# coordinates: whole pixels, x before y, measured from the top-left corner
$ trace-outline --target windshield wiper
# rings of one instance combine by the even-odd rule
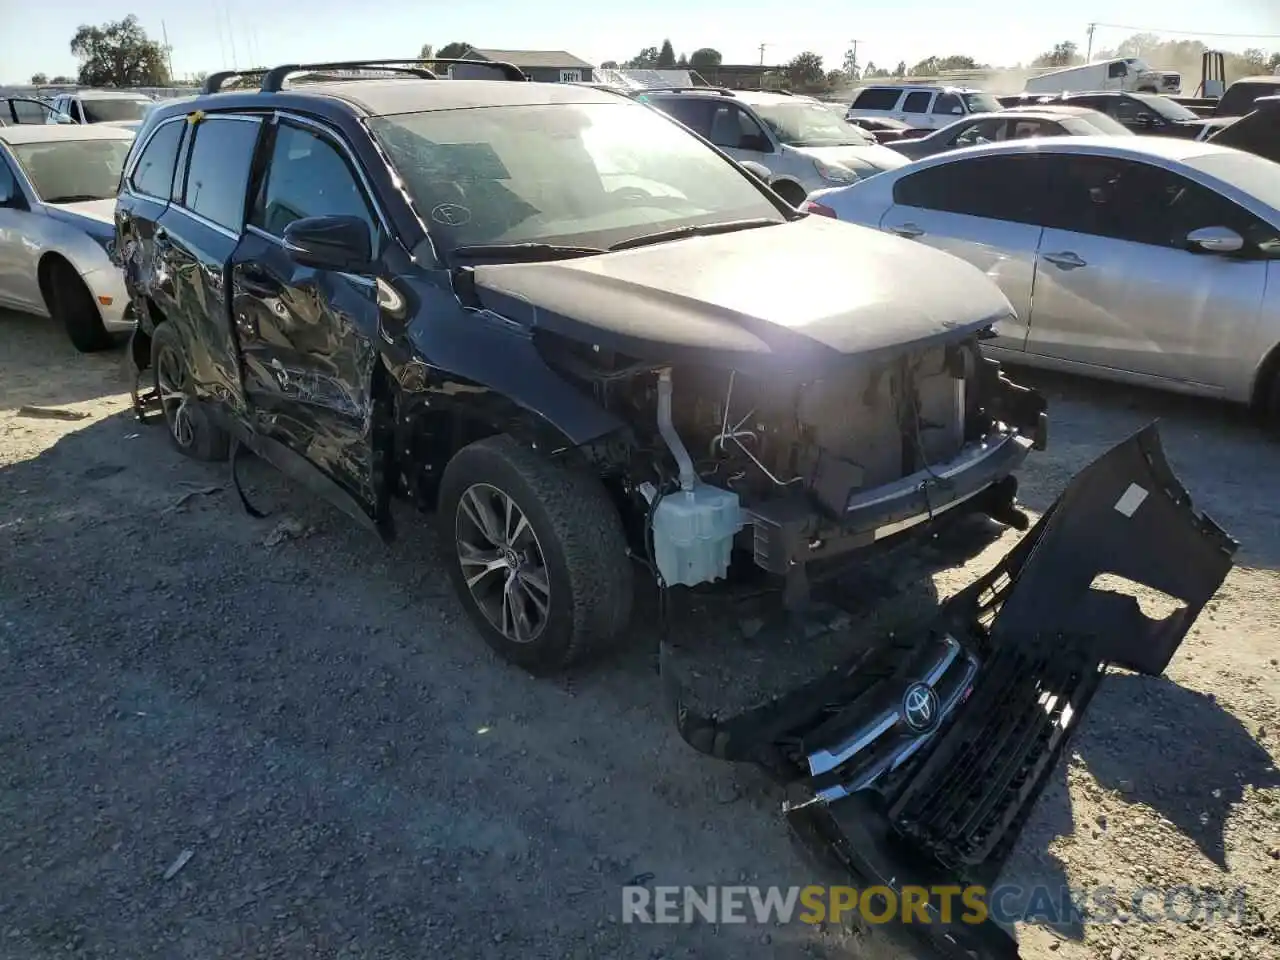
[[[786,221],[763,218],[753,218],[681,227],[633,237],[618,242],[609,247],[609,251],[616,251],[691,237],[710,235],[779,224]]]
[[[477,259],[494,257],[509,260],[543,260],[562,259],[602,254],[608,251],[598,247],[559,245],[537,242],[523,242],[519,243],[500,243],[463,245],[452,249],[450,256],[456,259]]]
[[[100,200],[106,198],[98,195],[82,194],[69,194],[49,198],[45,198],[44,202],[53,204],[62,203],[69,203]]]

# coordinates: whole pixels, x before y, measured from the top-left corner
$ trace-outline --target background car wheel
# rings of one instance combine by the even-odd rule
[[[47,307],[51,316],[64,326],[73,345],[79,352],[96,352],[111,346],[114,340],[105,329],[94,297],[75,269],[66,260],[54,259],[46,269],[43,284]]]
[[[213,424],[196,399],[187,352],[178,331],[169,323],[162,323],[153,331],[151,345],[151,366],[170,439],[180,452],[194,459],[209,461],[223,461],[229,457],[230,439],[227,432]]]
[[[791,181],[781,181],[771,186],[774,192],[790,205],[797,208],[806,201],[807,195],[803,188]]]
[[[590,650],[624,631],[631,614],[633,580],[620,519],[602,484],[590,473],[550,461],[505,435],[472,443],[458,452],[446,467],[440,486],[439,521],[451,578],[466,609],[487,643],[504,658],[538,675],[563,669]]]

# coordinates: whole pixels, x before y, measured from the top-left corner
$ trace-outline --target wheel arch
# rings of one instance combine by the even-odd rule
[[[1256,411],[1261,411],[1269,399],[1271,385],[1280,374],[1280,342],[1270,349],[1256,369],[1250,391],[1249,398],[1249,406]]]
[[[62,252],[55,250],[46,250],[40,257],[37,263],[37,280],[40,292],[47,309],[52,316],[53,309],[51,299],[52,285],[52,271],[61,264],[74,271],[79,278],[80,272],[72,261]]]

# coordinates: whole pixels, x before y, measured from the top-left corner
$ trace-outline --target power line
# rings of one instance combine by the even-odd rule
[[[1229,33],[1202,31],[1169,30],[1145,27],[1137,27],[1106,23],[1092,23],[1091,27],[1106,27],[1112,29],[1130,30],[1136,33],[1171,34],[1178,35],[1238,39],[1273,40],[1280,40],[1280,35]]]

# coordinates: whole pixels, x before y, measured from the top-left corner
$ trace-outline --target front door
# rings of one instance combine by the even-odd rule
[[[1039,246],[1028,353],[1099,368],[1220,389],[1238,372],[1240,345],[1250,340],[1257,325],[1266,284],[1267,263],[1262,250],[1277,247],[1276,231],[1213,191],[1166,170],[1141,163],[1093,157],[1055,158],[1050,194],[1056,199]],[[1205,227],[1229,227],[1244,236],[1247,248],[1234,256],[1194,252],[1184,244],[1188,232]]]
[[[11,168],[4,148],[0,146],[0,303],[28,312],[42,312],[45,308],[37,277],[36,254],[39,248],[33,239],[37,231],[26,197]]]
[[[1036,155],[966,158],[934,165],[901,178],[894,186],[894,203],[881,219],[880,229],[933,246],[970,262],[998,284],[1017,314],[995,324],[996,339],[990,344],[1010,350],[1023,350],[1027,332],[1027,320],[1031,312],[1035,257],[1041,234],[1037,208],[1044,191],[1043,165]]]
[[[763,127],[736,102],[714,103],[708,139],[714,144],[736,160],[763,163],[775,173],[787,172],[777,169],[777,156],[772,139]]]
[[[916,90],[907,93],[900,107],[900,113],[896,114],[895,118],[903,121],[916,128],[938,129],[951,120],[945,120],[931,111],[935,95],[933,91]]]
[[[235,326],[241,350],[245,386],[257,432],[289,447],[336,483],[375,519],[379,492],[375,489],[373,433],[373,379],[378,360],[379,311],[376,278],[311,268],[297,264],[282,245],[285,228],[299,218],[326,215],[351,215],[367,221],[377,250],[384,233],[346,153],[336,135],[308,123],[283,119],[272,126],[268,165],[252,200],[244,240],[236,252],[231,272]]]

